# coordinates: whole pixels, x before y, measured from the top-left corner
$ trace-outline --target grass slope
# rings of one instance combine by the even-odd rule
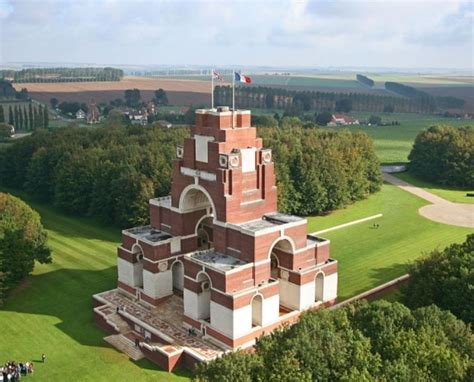
[[[382,164],[387,164],[407,162],[414,140],[419,132],[434,125],[441,125],[443,124],[458,127],[473,125],[473,122],[468,120],[459,120],[451,118],[444,118],[437,116],[427,115],[423,115],[412,113],[395,113],[391,114],[385,113],[380,114],[384,122],[399,121],[401,125],[397,126],[360,126],[348,127],[353,131],[360,130],[364,131],[374,139],[374,147],[379,159]],[[360,119],[367,120],[370,115],[366,113],[350,113]]]
[[[400,179],[419,187],[422,188],[447,200],[458,203],[465,203],[474,204],[474,197],[467,197],[465,193],[474,193],[474,190],[462,190],[453,187],[436,185],[436,184],[421,180],[413,174],[409,172],[402,173],[392,174]]]
[[[127,356],[110,347],[103,341],[104,333],[94,325],[92,318],[91,296],[95,293],[113,288],[116,283],[116,246],[120,239],[120,230],[115,228],[103,228],[90,220],[67,217],[48,207],[27,201],[41,214],[43,224],[48,230],[50,246],[53,250],[53,263],[45,265],[37,264],[33,275],[17,288],[0,312],[0,326],[2,330],[0,345],[0,360],[13,359],[19,361],[36,360],[36,370],[34,376],[25,378],[29,380],[56,381],[121,381],[125,380],[146,381],[186,381],[190,375],[187,371],[179,371],[173,375],[159,370],[151,363],[144,360],[136,363],[129,360]],[[47,355],[47,362],[43,365],[37,361],[43,352]]]
[[[427,202],[393,185],[385,184],[380,192],[345,209],[337,211],[327,216],[315,217],[308,218],[309,233],[380,213],[385,215],[381,218],[351,226],[338,230],[325,233],[321,235],[331,240],[331,256],[339,260],[339,286],[338,291],[340,300],[346,299],[402,275],[406,273],[406,264],[437,247],[442,248],[453,242],[462,242],[467,234],[471,232],[470,229],[441,224],[426,219],[418,214],[418,209],[427,204]],[[378,223],[381,227],[377,230],[372,227],[374,223]]]

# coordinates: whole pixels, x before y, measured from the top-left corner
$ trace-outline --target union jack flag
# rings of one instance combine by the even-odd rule
[[[215,79],[221,80],[222,82],[223,78],[222,75],[218,72],[214,70],[212,72],[212,77]]]

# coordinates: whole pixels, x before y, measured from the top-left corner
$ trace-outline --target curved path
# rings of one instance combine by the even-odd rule
[[[442,223],[447,224],[471,228],[474,228],[474,204],[454,203],[446,200],[423,189],[415,186],[387,173],[383,173],[384,180],[397,186],[417,196],[426,200],[432,204],[421,207],[418,212],[423,216],[431,220]]]

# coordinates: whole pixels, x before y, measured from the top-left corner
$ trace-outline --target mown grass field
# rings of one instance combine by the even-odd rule
[[[438,185],[418,179],[416,176],[409,172],[393,174],[396,177],[414,185],[418,187],[422,188],[447,200],[457,203],[465,203],[474,204],[474,197],[469,197],[465,195],[468,193],[474,193],[474,190],[460,190],[462,189],[446,186],[442,186]]]
[[[339,260],[339,299],[343,300],[391,280],[406,273],[406,264],[437,247],[442,248],[454,242],[462,242],[472,230],[433,222],[419,215],[417,210],[428,202],[389,184],[384,184],[381,191],[344,209],[336,211],[327,216],[308,217],[308,232],[313,232],[377,214],[382,213],[384,217],[322,234],[320,235],[331,240],[331,256]],[[373,227],[374,223],[381,225],[378,229]]]
[[[385,164],[404,163],[408,162],[408,157],[417,134],[421,131],[435,125],[450,125],[455,127],[474,126],[474,122],[470,120],[447,118],[431,115],[426,115],[411,113],[385,113],[377,115],[381,115],[384,122],[397,121],[401,124],[397,126],[359,126],[347,127],[352,131],[362,130],[374,139],[374,147],[381,163]],[[371,115],[367,113],[351,113],[354,117],[367,120]]]
[[[120,239],[120,230],[116,228],[106,228],[88,219],[70,218],[44,205],[29,203],[41,214],[43,225],[48,229],[49,245],[53,250],[53,263],[44,265],[37,264],[34,273],[14,291],[0,311],[0,360],[34,361],[36,370],[33,376],[26,376],[24,380],[54,381],[188,381],[190,373],[184,370],[171,374],[160,370],[151,363],[145,360],[133,363],[128,357],[112,348],[103,341],[104,333],[95,326],[92,319],[91,296],[95,293],[113,288],[116,284],[116,246]],[[43,352],[47,355],[47,361],[44,365],[38,362]]]

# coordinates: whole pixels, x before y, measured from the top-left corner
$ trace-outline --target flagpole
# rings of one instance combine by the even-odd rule
[[[234,118],[235,100],[235,70],[233,70],[232,73],[232,128],[234,128]]]
[[[214,69],[211,69],[211,109],[214,109],[214,86],[213,82],[214,76]]]

